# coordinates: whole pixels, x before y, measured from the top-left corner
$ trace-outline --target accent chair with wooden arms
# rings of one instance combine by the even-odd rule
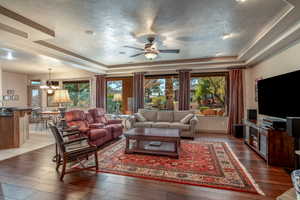
[[[50,128],[52,133],[53,134],[57,144],[58,148],[58,156],[56,160],[56,169],[59,170],[60,165],[63,165],[60,178],[61,182],[62,181],[65,175],[70,173],[96,168],[94,169],[98,170],[98,163],[97,146],[95,145],[90,144],[87,137],[80,137],[75,139],[71,139],[67,141],[64,141],[64,139],[62,135],[56,126],[50,124]],[[89,166],[85,167],[81,162],[85,159],[88,159],[88,157],[93,154],[94,156],[95,162],[95,166]],[[73,168],[68,170],[66,169],[67,165],[67,163],[74,162],[76,161],[79,162],[84,167],[78,168]]]

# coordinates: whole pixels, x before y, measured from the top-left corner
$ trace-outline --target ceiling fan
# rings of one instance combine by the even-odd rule
[[[134,49],[142,52],[135,54],[129,57],[136,57],[142,55],[144,55],[147,59],[152,60],[156,58],[159,54],[164,53],[176,53],[176,54],[180,53],[180,49],[167,49],[163,50],[161,49],[157,49],[155,44],[154,43],[155,37],[147,37],[148,43],[146,43],[144,48],[140,48],[131,46],[125,46],[123,47]]]

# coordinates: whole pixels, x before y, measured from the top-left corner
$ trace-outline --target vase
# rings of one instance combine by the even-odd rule
[[[300,200],[300,170],[294,170],[291,175],[292,181],[296,192],[297,198],[297,200]]]

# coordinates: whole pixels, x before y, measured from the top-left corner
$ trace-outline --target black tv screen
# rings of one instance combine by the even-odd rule
[[[300,117],[300,71],[295,71],[297,72],[293,72],[258,81],[258,94],[259,114],[275,117],[283,118],[290,117]]]

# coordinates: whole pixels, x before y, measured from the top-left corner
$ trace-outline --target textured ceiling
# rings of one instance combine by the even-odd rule
[[[46,41],[50,43],[64,48],[91,59],[110,65],[144,62],[146,61],[144,57],[129,58],[130,55],[137,53],[135,50],[127,49],[122,46],[129,45],[143,47],[143,35],[150,33],[157,33],[159,41],[158,45],[160,49],[169,48],[181,48],[180,54],[163,54],[156,60],[171,60],[220,56],[227,55],[236,55],[261,32],[264,27],[278,15],[287,4],[282,0],[249,0],[243,3],[239,3],[234,0],[191,0],[187,1],[175,0],[79,0],[0,0],[1,5],[18,13],[34,21],[54,30],[56,34],[55,38]],[[228,33],[234,33],[234,37],[223,41],[222,36]],[[92,35],[86,34],[85,30],[91,30],[96,33]]]

